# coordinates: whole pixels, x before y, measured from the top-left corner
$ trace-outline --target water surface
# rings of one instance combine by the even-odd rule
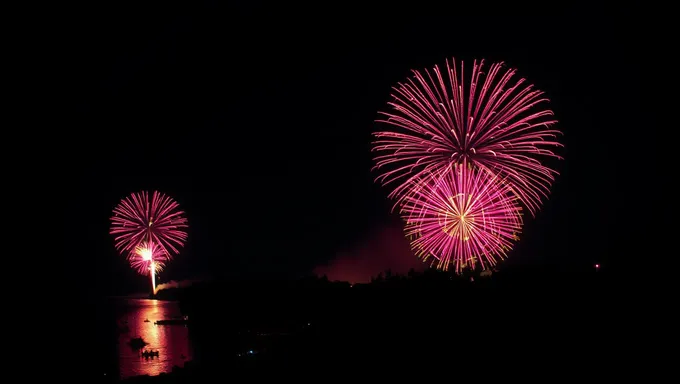
[[[193,351],[189,338],[189,329],[183,325],[155,325],[153,321],[181,317],[178,302],[143,299],[120,299],[116,310],[117,322],[122,331],[118,337],[118,352],[120,377],[125,378],[140,375],[157,375],[163,372],[170,372],[174,366],[183,366],[185,362],[191,360]],[[142,349],[159,351],[159,357],[146,358],[141,355],[141,350],[134,350],[129,344],[130,338],[141,337],[149,344]]]

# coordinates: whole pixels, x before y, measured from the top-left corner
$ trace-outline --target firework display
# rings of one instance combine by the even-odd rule
[[[413,181],[430,174],[439,174],[453,163],[459,163],[464,159],[473,166],[504,178],[517,196],[533,215],[539,209],[542,198],[546,197],[557,172],[540,162],[540,158],[551,157],[560,158],[551,150],[562,145],[555,139],[561,132],[551,128],[556,122],[551,111],[542,107],[549,99],[523,79],[515,79],[515,69],[503,70],[503,63],[494,63],[485,71],[484,61],[474,62],[467,78],[463,62],[458,71],[455,61],[447,61],[445,71],[436,66],[430,71],[413,71],[414,77],[393,87],[392,101],[388,103],[393,112],[382,112],[380,122],[386,123],[391,129],[387,131],[376,132],[373,150],[376,154],[376,167],[380,173],[378,180],[384,185],[394,185],[390,196],[398,202],[405,198]]]
[[[169,197],[155,190],[151,195],[145,191],[144,192],[134,193],[122,200],[113,210],[110,233],[114,236],[115,247],[122,254],[126,256],[132,267],[142,274],[150,273],[152,282],[152,287],[155,293],[155,274],[162,269],[167,261],[177,254],[187,238],[188,223],[177,203]]]
[[[451,264],[457,273],[466,267],[474,268],[478,262],[483,269],[495,265],[497,261],[507,256],[507,252],[521,230],[522,223],[521,208],[506,182],[491,174],[476,170],[464,163],[454,165],[451,170],[444,172],[438,177],[428,177],[425,181],[416,183],[403,202],[401,212],[406,221],[406,235],[412,239],[411,244],[417,256],[425,260],[431,257],[437,260],[437,268],[447,270]]]
[[[158,244],[166,254],[170,255],[179,253],[178,247],[182,247],[187,238],[186,228],[188,227],[186,218],[183,217],[184,212],[179,209],[179,205],[169,197],[155,190],[150,199],[149,192],[132,193],[129,197],[123,199],[113,211],[111,219],[112,224],[110,232],[114,237],[116,248],[122,252],[132,252],[143,241]]]
[[[413,71],[413,77],[393,88],[390,112],[382,112],[379,121],[390,128],[374,133],[373,151],[378,175],[376,181],[391,188],[390,196],[406,222],[406,233],[416,254],[423,259],[435,258],[437,268],[446,269],[453,265],[456,272],[475,267],[488,268],[507,256],[522,227],[522,205],[534,216],[549,193],[557,172],[543,162],[549,158],[562,158],[553,151],[562,145],[556,139],[562,133],[552,127],[557,123],[551,110],[543,107],[549,100],[524,79],[516,77],[516,69],[504,69],[503,63],[495,63],[486,68],[483,61],[474,61],[471,69],[466,71],[464,64],[447,60],[444,71],[437,66],[430,71]]]

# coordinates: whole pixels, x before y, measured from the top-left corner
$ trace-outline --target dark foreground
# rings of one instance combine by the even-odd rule
[[[183,311],[191,321],[190,330],[196,349],[196,359],[185,367],[156,377],[139,377],[126,380],[132,382],[212,382],[216,380],[314,380],[341,379],[362,380],[367,376],[407,379],[464,376],[482,378],[488,375],[522,374],[549,380],[564,376],[582,377],[596,375],[619,376],[643,366],[640,332],[633,317],[642,311],[631,294],[630,281],[617,279],[604,270],[581,269],[573,271],[526,271],[511,275],[499,273],[490,278],[455,278],[443,273],[430,273],[382,279],[371,284],[350,286],[346,283],[331,283],[322,279],[310,279],[296,282],[211,284],[196,285],[181,291],[166,291],[161,295],[180,299]],[[114,374],[100,379],[114,380]]]

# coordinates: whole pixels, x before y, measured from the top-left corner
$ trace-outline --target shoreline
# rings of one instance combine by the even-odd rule
[[[154,297],[135,295],[120,296],[116,295],[117,296],[106,296],[103,298],[108,299],[116,299],[137,300],[151,300],[158,301],[175,302],[178,300],[164,298]]]

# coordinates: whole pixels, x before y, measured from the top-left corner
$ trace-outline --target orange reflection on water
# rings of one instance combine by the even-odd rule
[[[141,299],[130,299],[126,304],[125,311],[119,315],[119,323],[127,322],[130,332],[121,334],[119,338],[119,365],[121,378],[142,375],[157,375],[163,372],[170,372],[175,365],[180,366],[192,358],[192,351],[189,339],[188,328],[182,325],[157,325],[153,323],[158,320],[169,319],[181,315],[178,304],[175,302]],[[148,344],[141,350],[132,349],[129,344],[130,339],[140,337]],[[142,350],[159,351],[159,357],[142,357]]]

